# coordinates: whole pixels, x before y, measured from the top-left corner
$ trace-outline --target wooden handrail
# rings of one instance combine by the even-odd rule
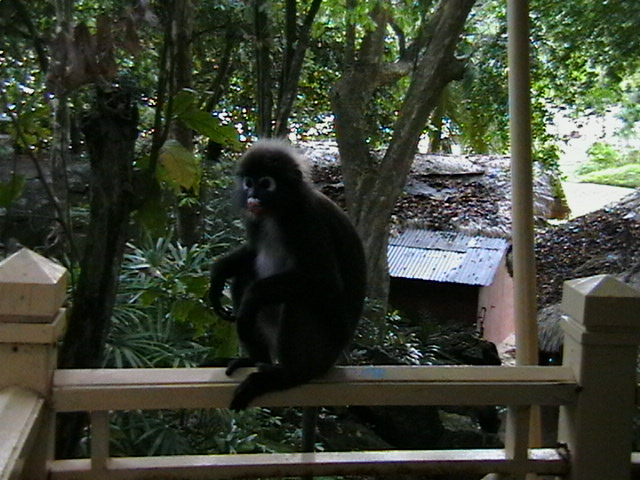
[[[575,398],[577,386],[571,370],[565,367],[535,367],[388,366],[376,367],[336,367],[326,377],[287,391],[268,394],[258,398],[259,406],[395,405],[564,405],[572,403]],[[127,369],[57,370],[54,375],[53,388],[53,407],[57,412],[125,410],[136,409],[226,408],[238,383],[250,369],[241,370],[232,378],[227,377],[221,368],[194,368],[190,369]]]
[[[19,387],[8,387],[0,390],[0,479],[14,478],[21,470],[38,433],[44,413],[44,400],[37,394]]]
[[[554,449],[538,449],[530,451],[529,458],[523,461],[511,459],[502,449],[482,449],[478,450],[344,452],[273,454],[164,456],[133,458],[112,458],[107,461],[99,478],[107,480],[179,478],[200,479],[230,479],[234,478],[308,476],[383,474],[477,474],[502,473],[508,475],[523,475],[529,472],[535,472],[546,475],[564,475],[568,469],[568,462]],[[77,460],[57,460],[51,465],[50,480],[90,480],[95,478],[96,472],[91,470],[91,461],[87,459]]]

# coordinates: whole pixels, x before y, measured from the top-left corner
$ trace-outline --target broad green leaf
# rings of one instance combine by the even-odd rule
[[[172,314],[175,319],[180,322],[185,322],[189,317],[191,312],[197,304],[197,303],[192,300],[184,299],[178,299],[173,302],[171,309]]]
[[[168,209],[162,207],[163,203],[162,192],[158,185],[146,197],[144,202],[135,212],[135,218],[152,237],[162,237],[166,236],[169,230],[169,222]]]
[[[197,194],[200,182],[200,167],[199,162],[196,156],[178,142],[174,140],[168,140],[161,149],[159,157],[159,167],[157,173],[158,179],[162,182],[166,182],[172,189],[178,193],[183,189],[193,191]]]
[[[23,191],[25,183],[25,177],[21,175],[15,175],[7,182],[0,183],[0,206],[5,208],[9,206],[18,198],[19,198]]]
[[[236,356],[239,350],[239,346],[235,323],[229,322],[224,320],[216,319],[207,325],[209,331],[211,335],[210,343],[215,351],[216,356],[223,358]],[[205,320],[210,321],[211,317],[203,316],[201,321]]]
[[[207,112],[194,109],[186,111],[178,118],[188,126],[200,134],[205,136],[212,140],[216,141],[220,135],[220,127],[221,127],[219,119]]]
[[[230,124],[219,125],[219,137],[215,141],[232,149],[238,151],[241,149],[242,145],[238,137],[238,132],[234,126]]]
[[[189,89],[183,89],[174,96],[173,101],[172,109],[173,109],[172,113],[175,118],[180,118],[188,112],[195,109],[195,103],[197,99],[194,91]]]
[[[159,295],[159,294],[150,290],[148,290],[144,292],[139,296],[139,302],[144,306],[148,306],[153,305],[156,300],[158,299]]]
[[[193,108],[184,111],[177,117],[186,125],[202,135],[213,141],[221,144],[233,149],[239,149],[240,145],[238,138],[238,133],[234,126],[230,124],[223,125],[218,118],[207,112]]]
[[[192,324],[196,326],[200,326],[206,329],[210,328],[214,323],[218,321],[217,317],[209,308],[205,307],[202,303],[196,302],[191,302],[192,308],[189,310],[187,320]],[[224,323],[230,323],[229,321]]]
[[[199,298],[204,297],[207,292],[209,284],[209,280],[206,276],[202,275],[197,276],[193,275],[187,275],[181,279],[185,286],[188,293],[193,295]]]

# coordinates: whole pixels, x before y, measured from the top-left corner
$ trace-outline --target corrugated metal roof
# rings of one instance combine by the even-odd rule
[[[392,277],[405,278],[483,286],[487,286],[492,283],[501,260],[509,244],[503,239],[467,235],[449,232],[439,232],[424,230],[408,230],[398,237],[391,240],[388,249],[389,270]]]

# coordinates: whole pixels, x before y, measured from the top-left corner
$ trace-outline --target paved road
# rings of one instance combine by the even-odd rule
[[[599,209],[610,203],[617,201],[635,190],[628,188],[586,183],[563,182],[562,185],[570,208],[572,212],[571,217],[577,217]]]

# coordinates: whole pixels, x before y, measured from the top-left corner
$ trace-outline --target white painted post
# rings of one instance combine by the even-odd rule
[[[632,419],[635,409],[637,347],[640,342],[640,292],[607,274],[564,282],[562,308],[569,317],[562,320],[565,333],[564,348],[564,364],[572,368],[580,387],[576,404],[561,407],[558,440],[567,446],[571,463],[569,480],[594,480],[611,479],[622,480],[630,478],[632,440]]]
[[[64,304],[65,300],[68,275],[64,268],[30,250],[24,249],[0,262],[0,392],[10,392],[19,391],[28,396],[38,396],[47,402],[51,397],[52,380],[57,360],[57,344],[63,334],[66,324]],[[54,445],[52,412],[45,407],[37,413],[37,421],[30,423],[37,432],[24,432],[22,444],[6,446],[14,450],[19,449],[19,453],[13,452],[18,470],[22,464],[22,478],[37,479],[47,478],[46,461],[52,459]],[[28,428],[26,424],[15,428]]]

